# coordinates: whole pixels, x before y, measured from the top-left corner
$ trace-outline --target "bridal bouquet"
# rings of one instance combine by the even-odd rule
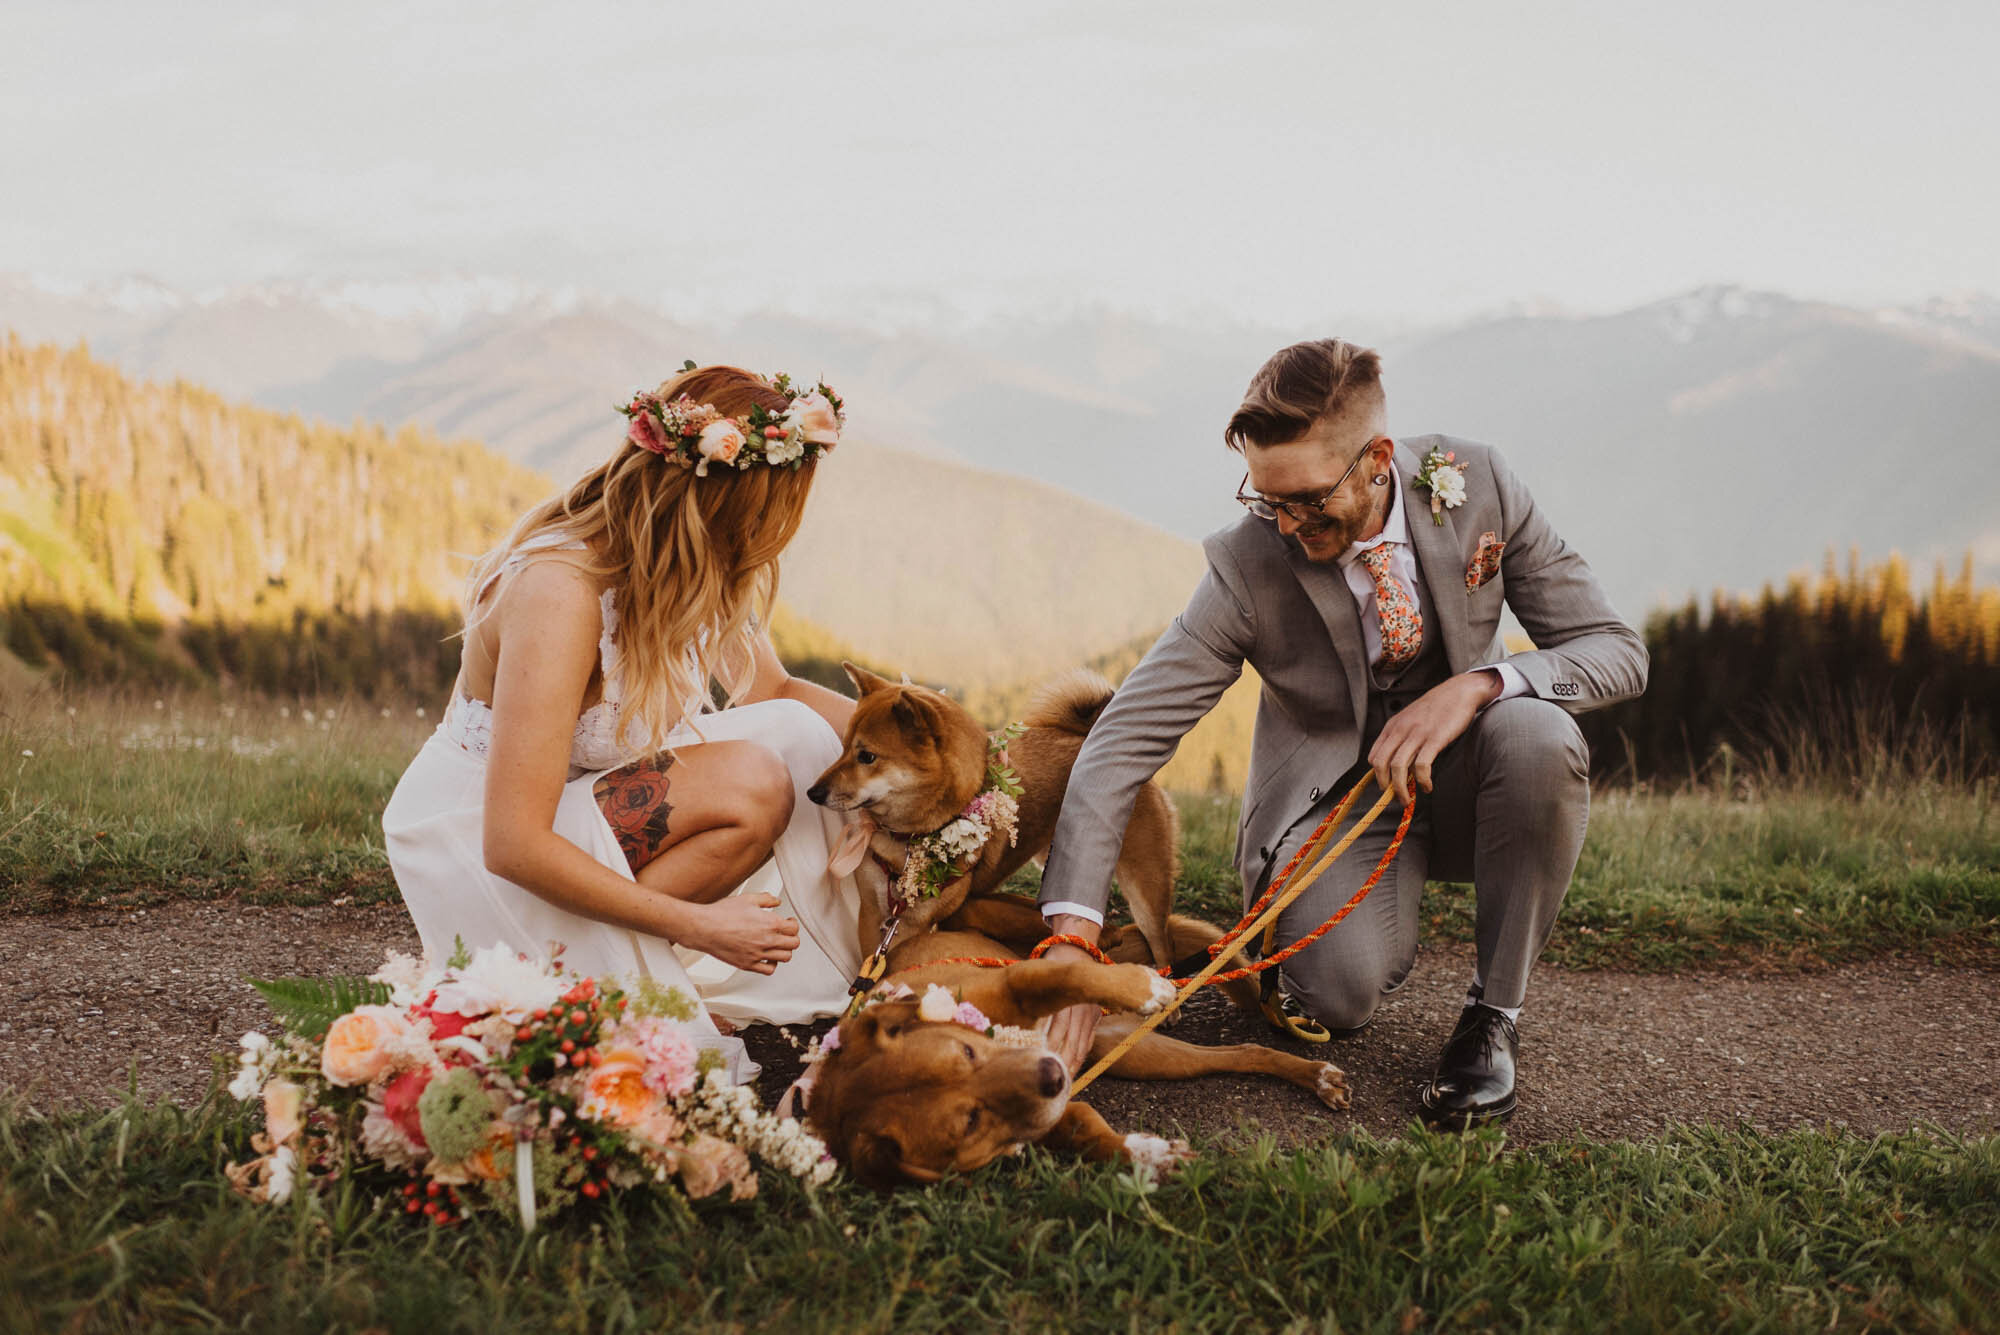
[[[516,1210],[525,1228],[566,1205],[648,1185],[702,1197],[724,1191],[739,1201],[757,1192],[753,1157],[815,1185],[831,1177],[835,1162],[802,1124],[765,1114],[751,1089],[729,1083],[721,1057],[692,1026],[695,1005],[680,991],[648,982],[629,992],[495,946],[468,954],[462,945],[442,970],[393,952],[384,968],[368,978],[294,979],[255,983],[286,1025],[282,1038],[246,1033],[230,1093],[243,1102],[262,1098],[265,1127],[251,1140],[260,1157],[225,1170],[237,1189],[257,1201],[282,1202],[300,1189],[350,1174],[381,1179],[407,1214],[437,1224],[456,1224],[473,1208]]]

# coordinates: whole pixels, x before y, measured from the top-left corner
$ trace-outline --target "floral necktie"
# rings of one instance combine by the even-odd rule
[[[1385,672],[1399,672],[1415,660],[1422,646],[1423,628],[1421,613],[1408,590],[1391,570],[1391,544],[1383,543],[1360,552],[1359,559],[1374,581],[1381,648],[1379,666]]]

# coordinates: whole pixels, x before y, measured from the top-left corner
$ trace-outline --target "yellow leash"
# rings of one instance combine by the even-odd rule
[[[1375,803],[1303,877],[1297,879],[1223,950],[1181,988],[1174,1000],[1161,1010],[1145,1018],[1071,1085],[1072,1096],[1085,1088],[1130,1050],[1143,1036],[1159,1026],[1216,973],[1237,956],[1261,931],[1274,930],[1279,915],[1295,900],[1372,825],[1393,798],[1393,792],[1385,789]],[[1317,834],[1300,856],[1300,862],[1309,862],[1333,835],[1330,823]],[[1359,793],[1374,777],[1371,770],[1356,783],[1354,793]]]

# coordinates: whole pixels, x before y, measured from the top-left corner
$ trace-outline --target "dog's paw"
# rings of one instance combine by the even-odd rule
[[[1321,1063],[1315,1087],[1316,1094],[1328,1107],[1336,1109],[1347,1109],[1351,1103],[1348,1085],[1343,1070],[1330,1063]]]
[[[1138,1009],[1140,1015],[1151,1015],[1163,1009],[1172,1003],[1178,994],[1178,989],[1170,979],[1160,975],[1148,973],[1149,995],[1147,1001]]]
[[[1123,1145],[1126,1155],[1135,1168],[1150,1179],[1175,1170],[1183,1163],[1195,1158],[1195,1153],[1185,1140],[1167,1139],[1144,1133],[1133,1132],[1124,1136]]]

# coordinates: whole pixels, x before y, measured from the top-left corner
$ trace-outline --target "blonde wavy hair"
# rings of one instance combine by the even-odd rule
[[[779,583],[779,557],[799,528],[816,469],[812,458],[795,468],[755,465],[745,470],[718,469],[705,478],[626,439],[610,457],[560,494],[525,513],[502,543],[475,561],[468,577],[463,603],[468,633],[481,615],[476,606],[487,582],[526,541],[551,532],[584,541],[588,551],[562,554],[576,567],[607,582],[617,605],[620,690],[618,741],[636,724],[645,738],[659,739],[695,709],[711,708],[710,681],[718,682],[732,704],[749,689],[753,676],[752,644],[758,625],[768,626]],[[785,410],[790,400],[759,375],[728,365],[687,369],[662,383],[656,392],[669,401],[682,395],[738,418],[759,404],[774,414]]]

